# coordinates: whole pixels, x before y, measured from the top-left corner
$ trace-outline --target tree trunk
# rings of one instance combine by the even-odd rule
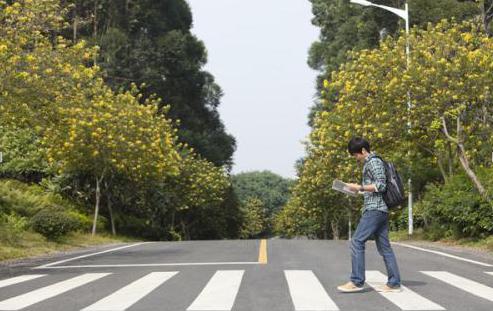
[[[186,241],[190,240],[190,238],[186,225],[184,221],[181,221],[181,224],[183,235],[184,240]]]
[[[443,164],[442,161],[442,160],[438,155],[437,157],[437,163],[443,178],[445,183],[448,181],[448,177]]]
[[[452,148],[450,142],[447,142],[448,148],[448,162],[449,176],[453,176],[454,172],[453,163]]]
[[[460,152],[459,157],[461,163],[468,176],[472,181],[477,189],[484,198],[486,198],[486,191],[484,187],[476,175],[470,167],[469,162],[465,153],[465,151],[464,147],[461,143],[458,147]]]
[[[92,232],[93,237],[96,233],[96,227],[99,210],[100,200],[101,193],[100,192],[100,184],[103,178],[103,174],[101,177],[101,178],[96,177],[96,197],[95,210],[93,223]]]
[[[444,117],[442,117],[442,121],[443,131],[445,135],[449,141],[456,145],[458,152],[460,162],[467,175],[471,180],[476,188],[484,199],[488,200],[486,191],[484,187],[470,166],[469,161],[466,154],[465,149],[462,138],[462,133],[461,116],[457,116],[457,137],[455,138],[451,137],[448,131],[446,121]]]
[[[106,200],[108,211],[109,213],[111,226],[113,235],[116,235],[116,231],[114,219],[113,215],[112,204],[112,200],[111,195],[110,186],[107,181],[105,181],[104,186],[105,186],[106,194]]]
[[[331,226],[333,238],[333,240],[339,240],[340,238],[339,230],[338,221],[334,219],[334,220],[331,221]]]
[[[73,42],[75,43],[77,39],[78,29],[78,24],[79,18],[77,14],[77,8],[75,8],[74,11],[73,29]]]
[[[176,211],[173,211],[171,217],[171,228],[174,232],[175,226],[175,215]]]
[[[97,13],[98,9],[98,0],[94,0],[94,4],[93,19],[93,38],[95,38],[97,37],[98,25],[98,17]]]
[[[112,209],[112,205],[111,196],[109,195],[107,195],[107,206],[109,211],[111,226],[113,236],[114,235],[116,235],[116,230],[113,213]]]
[[[493,0],[484,0],[483,9],[483,20],[485,31],[488,35],[489,37],[493,37],[493,34],[491,30],[490,25],[493,19]]]

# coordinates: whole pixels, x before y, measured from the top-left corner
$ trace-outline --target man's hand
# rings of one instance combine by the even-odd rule
[[[350,183],[346,183],[346,184],[352,191],[357,192],[359,191],[361,186],[360,184]]]

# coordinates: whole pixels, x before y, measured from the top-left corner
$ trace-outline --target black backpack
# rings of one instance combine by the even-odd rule
[[[383,194],[384,201],[389,209],[400,208],[405,201],[405,197],[404,186],[402,180],[393,163],[387,162],[379,156],[374,156],[380,159],[384,165],[386,177],[386,190]]]

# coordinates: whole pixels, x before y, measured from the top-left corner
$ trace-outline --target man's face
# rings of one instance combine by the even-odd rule
[[[362,153],[355,153],[351,155],[353,156],[352,157],[356,159],[359,162],[363,162],[365,159],[365,155]]]

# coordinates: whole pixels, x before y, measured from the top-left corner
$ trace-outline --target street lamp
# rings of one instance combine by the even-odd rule
[[[371,6],[380,8],[391,12],[397,15],[405,20],[406,34],[406,63],[407,69],[409,69],[410,63],[410,52],[409,31],[410,27],[409,18],[409,10],[407,1],[406,1],[404,10],[387,6],[376,4],[369,1],[363,0],[350,0],[350,3],[357,4],[364,6]],[[410,174],[408,181],[409,192],[408,201],[408,233],[410,237],[413,233],[413,209],[412,189],[411,187],[412,183]],[[407,97],[407,103],[408,113],[410,113],[412,107],[411,104],[410,93],[408,90]],[[410,119],[408,122],[408,128],[410,132],[411,126]]]

